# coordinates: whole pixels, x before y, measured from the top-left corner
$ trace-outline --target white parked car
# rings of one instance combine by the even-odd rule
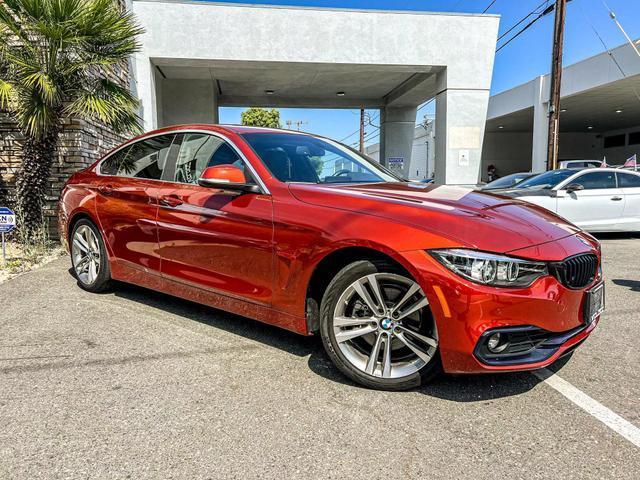
[[[620,169],[606,168],[579,170],[568,169],[554,170],[546,172],[521,182],[513,189],[499,191],[497,193],[530,202],[553,211],[583,229],[592,232],[607,232],[640,231],[640,173]]]
[[[597,168],[602,167],[603,161],[599,160],[564,160],[559,162],[558,167],[560,169],[572,169],[593,168]]]

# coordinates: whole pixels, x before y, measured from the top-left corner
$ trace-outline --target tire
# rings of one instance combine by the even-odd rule
[[[373,389],[399,391],[414,388],[424,384],[439,374],[442,370],[437,339],[437,329],[424,292],[408,274],[390,263],[366,261],[353,262],[338,272],[325,291],[321,304],[320,333],[325,350],[338,369],[353,381]],[[382,294],[382,300],[376,293]]]
[[[112,285],[108,258],[102,236],[94,223],[87,219],[81,219],[74,225],[72,233],[70,237],[70,246],[72,269],[77,281],[79,287],[89,292],[98,293],[107,290]]]

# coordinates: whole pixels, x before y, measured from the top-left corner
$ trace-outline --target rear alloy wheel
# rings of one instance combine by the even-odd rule
[[[108,261],[101,236],[95,225],[88,220],[82,219],[75,225],[71,238],[71,256],[74,273],[78,281],[79,286],[84,289],[93,292],[99,292],[108,288],[110,281],[110,274]]]
[[[373,388],[392,390],[403,390],[417,386],[431,378],[440,371],[437,329],[425,294],[417,283],[392,265],[374,263],[367,261],[359,261],[348,266],[338,273],[325,292],[322,305],[321,333],[326,350],[339,368],[353,380]]]

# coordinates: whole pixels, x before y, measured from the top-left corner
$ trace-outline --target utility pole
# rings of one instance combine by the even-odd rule
[[[559,126],[562,67],[563,43],[567,0],[556,0],[555,5],[555,14],[553,46],[551,76],[551,80],[548,116],[549,120],[548,137],[547,170],[552,170],[557,168],[558,162],[559,138]]]
[[[365,149],[364,143],[365,141],[365,109],[361,107],[360,112],[360,149],[359,147],[360,153],[364,153]]]

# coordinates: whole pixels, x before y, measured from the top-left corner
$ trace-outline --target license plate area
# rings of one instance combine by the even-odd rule
[[[605,310],[605,306],[604,283],[601,283],[590,290],[586,292],[584,308],[584,320],[585,324],[589,325]]]

